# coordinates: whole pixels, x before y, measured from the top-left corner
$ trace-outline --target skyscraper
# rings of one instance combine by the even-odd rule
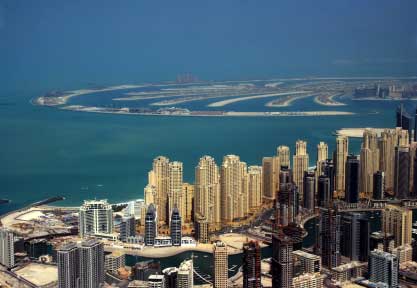
[[[417,142],[417,107],[415,111],[415,115],[414,122],[415,120],[414,127],[414,141]]]
[[[155,196],[156,196],[153,203],[155,204],[158,210],[157,212],[159,221],[164,223],[168,223],[169,217],[167,213],[168,205],[168,192],[170,183],[169,174],[169,159],[163,156],[159,156],[153,160],[153,167],[148,176],[149,180],[148,179],[149,185],[154,186],[156,191]]]
[[[379,170],[379,166],[380,162],[379,158],[380,154],[378,146],[378,139],[376,131],[373,129],[365,129],[363,136],[360,159],[361,163],[360,168],[360,191],[364,193],[364,197],[368,199],[372,199],[373,189],[373,174]]]
[[[316,179],[316,175],[314,172],[310,172],[306,171],[304,174],[304,181],[303,179],[304,185],[304,195],[303,204],[304,208],[308,209],[309,210],[313,210],[315,206],[316,182],[315,184]]]
[[[145,205],[147,206],[151,204],[155,204],[156,206],[157,196],[157,191],[156,186],[149,184],[146,187],[145,185],[144,191]]]
[[[90,235],[101,234],[111,234],[113,231],[113,220],[112,207],[108,204],[107,200],[94,200],[90,201],[84,201],[84,204],[80,207],[79,214],[79,231],[80,237],[85,237]]]
[[[410,135],[411,133],[411,117],[404,108],[405,107],[401,104],[400,104],[397,109],[396,114],[396,127],[400,127],[404,130],[407,130]]]
[[[394,169],[394,152],[397,142],[395,130],[391,129],[386,129],[381,132],[381,136],[379,140],[380,160],[380,170],[384,172],[385,176],[385,187],[386,191],[390,193],[393,191]]]
[[[277,191],[279,187],[279,175],[281,167],[280,166],[280,159],[277,155],[273,157],[264,157],[262,160],[262,175],[263,179],[262,183],[263,187],[263,196],[267,199],[275,199]]]
[[[148,246],[153,246],[154,244],[155,238],[157,235],[157,212],[153,204],[149,204],[145,218],[145,245]]]
[[[192,221],[193,215],[193,203],[194,199],[195,189],[194,185],[187,183],[183,183],[182,187],[184,212],[185,214],[180,216],[184,217],[183,218],[184,223],[189,223]]]
[[[220,222],[221,203],[220,194],[220,179],[219,170],[213,157],[208,156],[204,156],[200,158],[199,164],[195,167],[195,213],[205,217],[207,221],[210,225],[218,225]]]
[[[332,208],[321,208],[320,211],[319,238],[319,249],[321,253],[323,266],[325,266],[329,268],[333,268],[339,266],[341,262],[340,247],[340,228],[341,216]]]
[[[358,213],[347,213],[343,215],[341,221],[341,253],[342,255],[351,259],[351,261],[356,261],[367,262],[370,248],[370,242],[369,244],[370,234],[370,227],[369,220],[364,214]]]
[[[317,196],[318,194],[317,205],[320,207],[328,207],[330,204],[332,200],[332,194],[330,188],[330,178],[325,175],[321,175],[318,179],[318,191]]]
[[[345,201],[349,203],[357,203],[359,199],[359,190],[360,168],[360,162],[358,158],[354,155],[352,155],[352,154],[348,156],[346,163],[346,167],[345,172],[346,170],[345,185],[346,185],[345,190]]]
[[[122,218],[120,225],[120,239],[122,242],[126,242],[127,238],[132,237],[134,237],[136,234],[136,223],[135,218],[132,214],[131,216],[127,216],[123,217]]]
[[[398,206],[390,205],[386,205],[383,211],[382,216],[382,232],[386,234],[390,234],[394,235],[395,243],[395,247],[402,246],[407,244],[411,245],[412,235],[412,211],[406,208]]]
[[[368,265],[369,266],[368,270],[370,275],[370,281],[374,283],[386,283],[387,287],[394,288],[398,288],[398,273],[399,265],[398,260],[396,256],[386,252],[379,250],[373,250],[370,254]]]
[[[292,173],[291,169],[287,168],[282,168],[280,171],[279,176],[279,180],[280,186],[277,188],[279,189],[281,185],[282,184],[293,183],[293,180]]]
[[[15,265],[14,250],[14,236],[13,232],[10,231],[5,228],[0,228],[0,264],[1,264],[9,268],[13,267]]]
[[[176,206],[181,215],[186,215],[186,199],[184,194],[183,196],[183,163],[178,161],[174,161],[169,163],[169,177],[168,200],[168,213],[169,217]]]
[[[394,191],[396,198],[401,199],[405,199],[409,197],[409,170],[410,162],[409,147],[405,146],[397,146],[395,150],[394,187]]]
[[[214,288],[227,288],[228,286],[228,256],[227,247],[223,242],[219,241],[217,241],[217,242],[213,244],[214,272]]]
[[[255,210],[261,206],[262,204],[262,167],[260,166],[249,166],[248,169],[248,203],[249,207],[251,210]]]
[[[242,268],[243,274],[243,288],[261,288],[261,252],[260,247],[258,243],[253,241],[243,244],[243,264]]]
[[[378,171],[374,173],[374,178],[373,182],[374,186],[373,191],[373,199],[380,200],[381,200],[384,198],[385,186],[385,173],[382,171]]]
[[[336,188],[335,183],[336,176],[335,165],[331,159],[327,159],[326,161],[323,161],[323,169],[322,167],[323,174],[329,178],[329,184],[330,194],[332,198],[334,197],[334,193]],[[340,194],[338,195],[345,195],[342,193],[343,194],[338,193]]]
[[[104,268],[104,249],[103,244],[99,241],[95,239],[90,239],[81,243],[80,250],[80,287],[85,288],[94,288],[101,287],[102,284],[104,284],[104,277],[105,273]]]
[[[57,257],[58,279],[58,288],[81,288],[79,281],[80,281],[80,260],[79,247],[74,243],[70,242],[63,245],[57,249]]]
[[[235,219],[244,217],[248,212],[245,204],[248,198],[247,191],[247,185],[245,185],[247,170],[245,162],[241,162],[239,156],[233,155],[228,155],[223,157],[223,162],[221,168],[221,219],[226,222],[234,221]]]
[[[288,146],[287,146],[282,145],[277,148],[277,154],[279,158],[279,161],[281,168],[291,168],[290,165],[290,150]]]
[[[165,284],[164,288],[177,288],[177,284],[178,268],[174,267],[167,267],[169,268],[165,268],[162,272],[164,276],[165,280]]]
[[[293,269],[293,244],[291,238],[281,233],[277,234],[272,234],[272,255],[271,264],[272,284],[272,288],[288,288],[292,287]]]
[[[180,288],[191,288],[194,286],[193,277],[193,271],[194,273],[193,266],[193,261],[191,258],[190,260],[186,260],[181,263],[178,270],[177,277],[177,287]]]
[[[181,217],[179,211],[175,206],[171,213],[170,226],[170,231],[172,243],[173,246],[181,246],[182,232],[182,224]]]
[[[292,222],[295,222],[296,217],[298,214],[299,201],[298,190],[297,186],[294,185],[294,183],[280,183],[280,191],[278,197],[278,212],[279,218],[277,222],[281,225],[285,226]]]
[[[304,195],[304,187],[303,182],[304,172],[309,170],[308,169],[309,161],[309,157],[307,153],[307,143],[304,141],[298,140],[296,143],[296,151],[294,156],[293,157],[293,173],[294,181],[298,188],[300,199],[303,199]]]
[[[195,217],[195,234],[196,240],[200,243],[208,243],[209,241],[208,231],[209,231],[207,219],[203,216],[199,214],[196,214]]]
[[[324,142],[320,142],[317,146],[317,169],[319,169],[321,170],[322,162],[327,160],[329,158],[328,153],[328,145]],[[322,172],[322,171],[319,171],[318,176],[320,176]]]
[[[347,156],[348,156],[348,138],[343,136],[338,136],[336,139],[336,167],[335,171],[336,179],[335,188],[338,193],[342,196],[344,195],[345,183],[345,178],[346,174],[345,172]],[[333,193],[333,191],[330,192]]]
[[[153,274],[155,275],[150,275],[148,279],[148,288],[165,288],[165,280],[164,275],[159,275]]]

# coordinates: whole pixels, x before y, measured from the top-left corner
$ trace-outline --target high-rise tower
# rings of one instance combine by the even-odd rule
[[[247,181],[247,172],[246,163],[240,161],[239,157],[235,155],[228,155],[224,157],[221,169],[221,217],[223,221],[230,222],[237,218],[242,218],[248,213],[246,205],[248,197],[245,181]]]
[[[277,155],[273,157],[264,157],[262,160],[262,173],[263,179],[262,183],[263,187],[263,197],[271,200],[276,198],[276,194],[279,187],[279,175],[281,167],[280,166],[280,159]]]
[[[345,172],[346,162],[348,154],[348,138],[343,136],[338,136],[336,139],[336,160],[335,158],[336,165],[335,174],[336,178],[335,185],[335,190],[342,196],[344,195],[345,183]],[[330,192],[333,193],[333,191]]]
[[[214,287],[217,288],[227,288],[228,286],[228,256],[227,247],[223,242],[219,241],[217,241],[217,242],[213,244],[214,274]]]
[[[271,264],[272,284],[272,288],[292,288],[293,270],[293,246],[292,239],[282,233],[272,234],[272,255]]]
[[[309,157],[307,153],[307,143],[304,141],[298,140],[296,143],[296,152],[294,156],[293,157],[293,173],[294,181],[298,188],[300,199],[303,199],[304,195],[304,190],[303,192],[304,187],[303,183],[304,171],[308,171]]]
[[[5,228],[0,228],[0,264],[1,264],[9,268],[13,267],[15,265],[14,250],[14,236],[13,232],[8,230]]]
[[[76,243],[69,242],[57,249],[57,257],[58,279],[58,288],[80,288],[80,258],[79,249]]]
[[[219,169],[214,159],[209,156],[202,156],[195,170],[195,213],[204,217],[210,225],[215,225],[220,223],[221,202],[220,193],[220,178]]]
[[[288,146],[287,146],[282,145],[277,148],[277,154],[279,158],[279,161],[281,168],[291,168],[290,165],[290,150]]]
[[[357,203],[359,199],[359,190],[360,168],[360,162],[356,155],[349,155],[346,162],[346,169],[345,186],[346,184],[345,191],[345,201],[349,203]]]
[[[243,244],[243,263],[242,267],[243,273],[243,288],[258,288],[262,287],[261,284],[261,251],[260,247],[258,243],[253,241]]]
[[[80,287],[87,288],[94,288],[101,287],[104,283],[104,278],[105,274],[104,267],[104,250],[103,243],[95,239],[90,239],[81,243],[80,250]]]
[[[84,201],[84,204],[80,207],[79,214],[79,231],[80,237],[84,237],[97,234],[111,234],[113,231],[113,220],[112,207],[108,204],[107,200],[94,200],[92,201]]]

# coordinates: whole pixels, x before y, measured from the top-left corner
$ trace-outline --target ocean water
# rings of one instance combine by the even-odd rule
[[[30,99],[39,95],[35,93],[27,93],[0,98],[0,197],[12,200],[12,204],[0,205],[2,212],[49,197],[61,195],[67,198],[58,205],[79,205],[84,199],[105,198],[114,203],[143,197],[143,189],[147,182],[147,173],[151,168],[153,159],[159,155],[165,155],[171,159],[184,162],[184,180],[190,182],[194,181],[194,168],[202,155],[212,155],[220,165],[223,156],[227,154],[237,154],[250,165],[260,165],[262,157],[275,154],[277,145],[289,145],[293,153],[296,139],[303,139],[307,141],[310,155],[310,164],[314,165],[316,154],[316,145],[320,140],[329,143],[329,152],[335,149],[335,136],[331,133],[342,127],[391,127],[395,126],[394,113],[398,102],[384,101],[347,101],[348,106],[336,107],[326,107],[315,104],[311,98],[295,101],[291,107],[271,109],[275,110],[333,110],[354,111],[359,114],[351,116],[297,117],[241,117],[237,118],[217,117],[168,117],[100,114],[59,110],[54,108],[34,106],[29,103]],[[235,103],[222,109],[241,111],[253,111],[265,109],[264,104],[272,99],[267,98]],[[203,100],[175,106],[194,108],[204,108],[206,104]],[[92,103],[88,95],[72,99],[71,103]],[[354,139],[350,143],[350,151],[358,153],[361,141]],[[412,102],[404,102],[410,110],[416,105]]]

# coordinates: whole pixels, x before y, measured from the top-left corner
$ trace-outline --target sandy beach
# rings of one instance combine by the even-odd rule
[[[327,102],[323,102],[320,97],[323,95],[318,95],[314,98],[314,102],[317,104],[325,106],[346,106],[346,104],[341,102],[339,102],[333,99],[335,97],[341,94],[335,94],[326,98]]]
[[[301,94],[308,93],[308,91],[291,91],[293,92],[275,93],[271,94],[267,94],[251,96],[242,97],[231,99],[227,99],[225,100],[212,103],[209,104],[208,107],[222,107],[233,103],[254,99],[268,98],[271,97],[282,96],[294,94]]]
[[[355,115],[355,112],[341,111],[284,111],[280,112],[276,111],[270,112],[246,112],[226,111],[215,114],[211,113],[219,111],[193,111],[173,113],[141,112],[131,112],[128,107],[123,108],[108,110],[107,108],[97,107],[93,107],[77,105],[70,105],[68,106],[60,107],[60,109],[74,111],[95,113],[112,114],[132,115],[151,116],[160,116],[183,117],[288,117],[315,116],[342,116]]]
[[[290,97],[286,100],[275,105],[276,101],[280,101],[278,100],[274,100],[269,102],[264,105],[267,107],[286,107],[291,105],[292,103],[293,102],[300,99],[315,96],[314,95],[309,95],[311,94],[307,95],[299,95],[292,97]]]

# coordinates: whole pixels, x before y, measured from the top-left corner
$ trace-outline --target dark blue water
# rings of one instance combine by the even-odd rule
[[[348,106],[330,108],[345,111],[355,111],[359,114],[351,116],[291,117],[241,117],[237,118],[219,117],[157,117],[129,115],[113,115],[65,111],[47,107],[34,106],[29,103],[30,98],[40,95],[35,93],[20,94],[12,94],[2,98],[2,102],[9,105],[0,105],[0,197],[13,200],[11,204],[0,205],[0,211],[5,211],[52,196],[62,195],[68,198],[60,205],[78,205],[86,198],[105,198],[114,203],[143,197],[143,189],[147,181],[147,173],[151,168],[153,158],[159,155],[167,155],[170,159],[184,162],[184,181],[194,182],[194,168],[201,156],[206,154],[214,157],[219,165],[225,154],[237,154],[250,165],[261,163],[262,157],[274,154],[278,145],[289,145],[293,153],[296,140],[303,139],[307,141],[310,155],[310,165],[314,165],[316,154],[316,145],[320,140],[329,143],[329,152],[335,149],[335,138],[331,133],[342,127],[394,127],[394,111],[399,102],[381,101],[346,101]],[[223,108],[246,111],[265,110],[264,104],[272,99],[268,98],[235,103]],[[279,108],[283,110],[323,110],[327,107],[316,105],[310,98],[295,101],[291,107]],[[184,103],[184,107],[197,108],[205,108],[206,103],[202,101]],[[360,140],[351,140],[349,147],[350,151],[357,153],[360,146]],[[91,101],[89,96],[74,98],[74,101]],[[404,102],[409,109],[416,105],[412,102]]]

